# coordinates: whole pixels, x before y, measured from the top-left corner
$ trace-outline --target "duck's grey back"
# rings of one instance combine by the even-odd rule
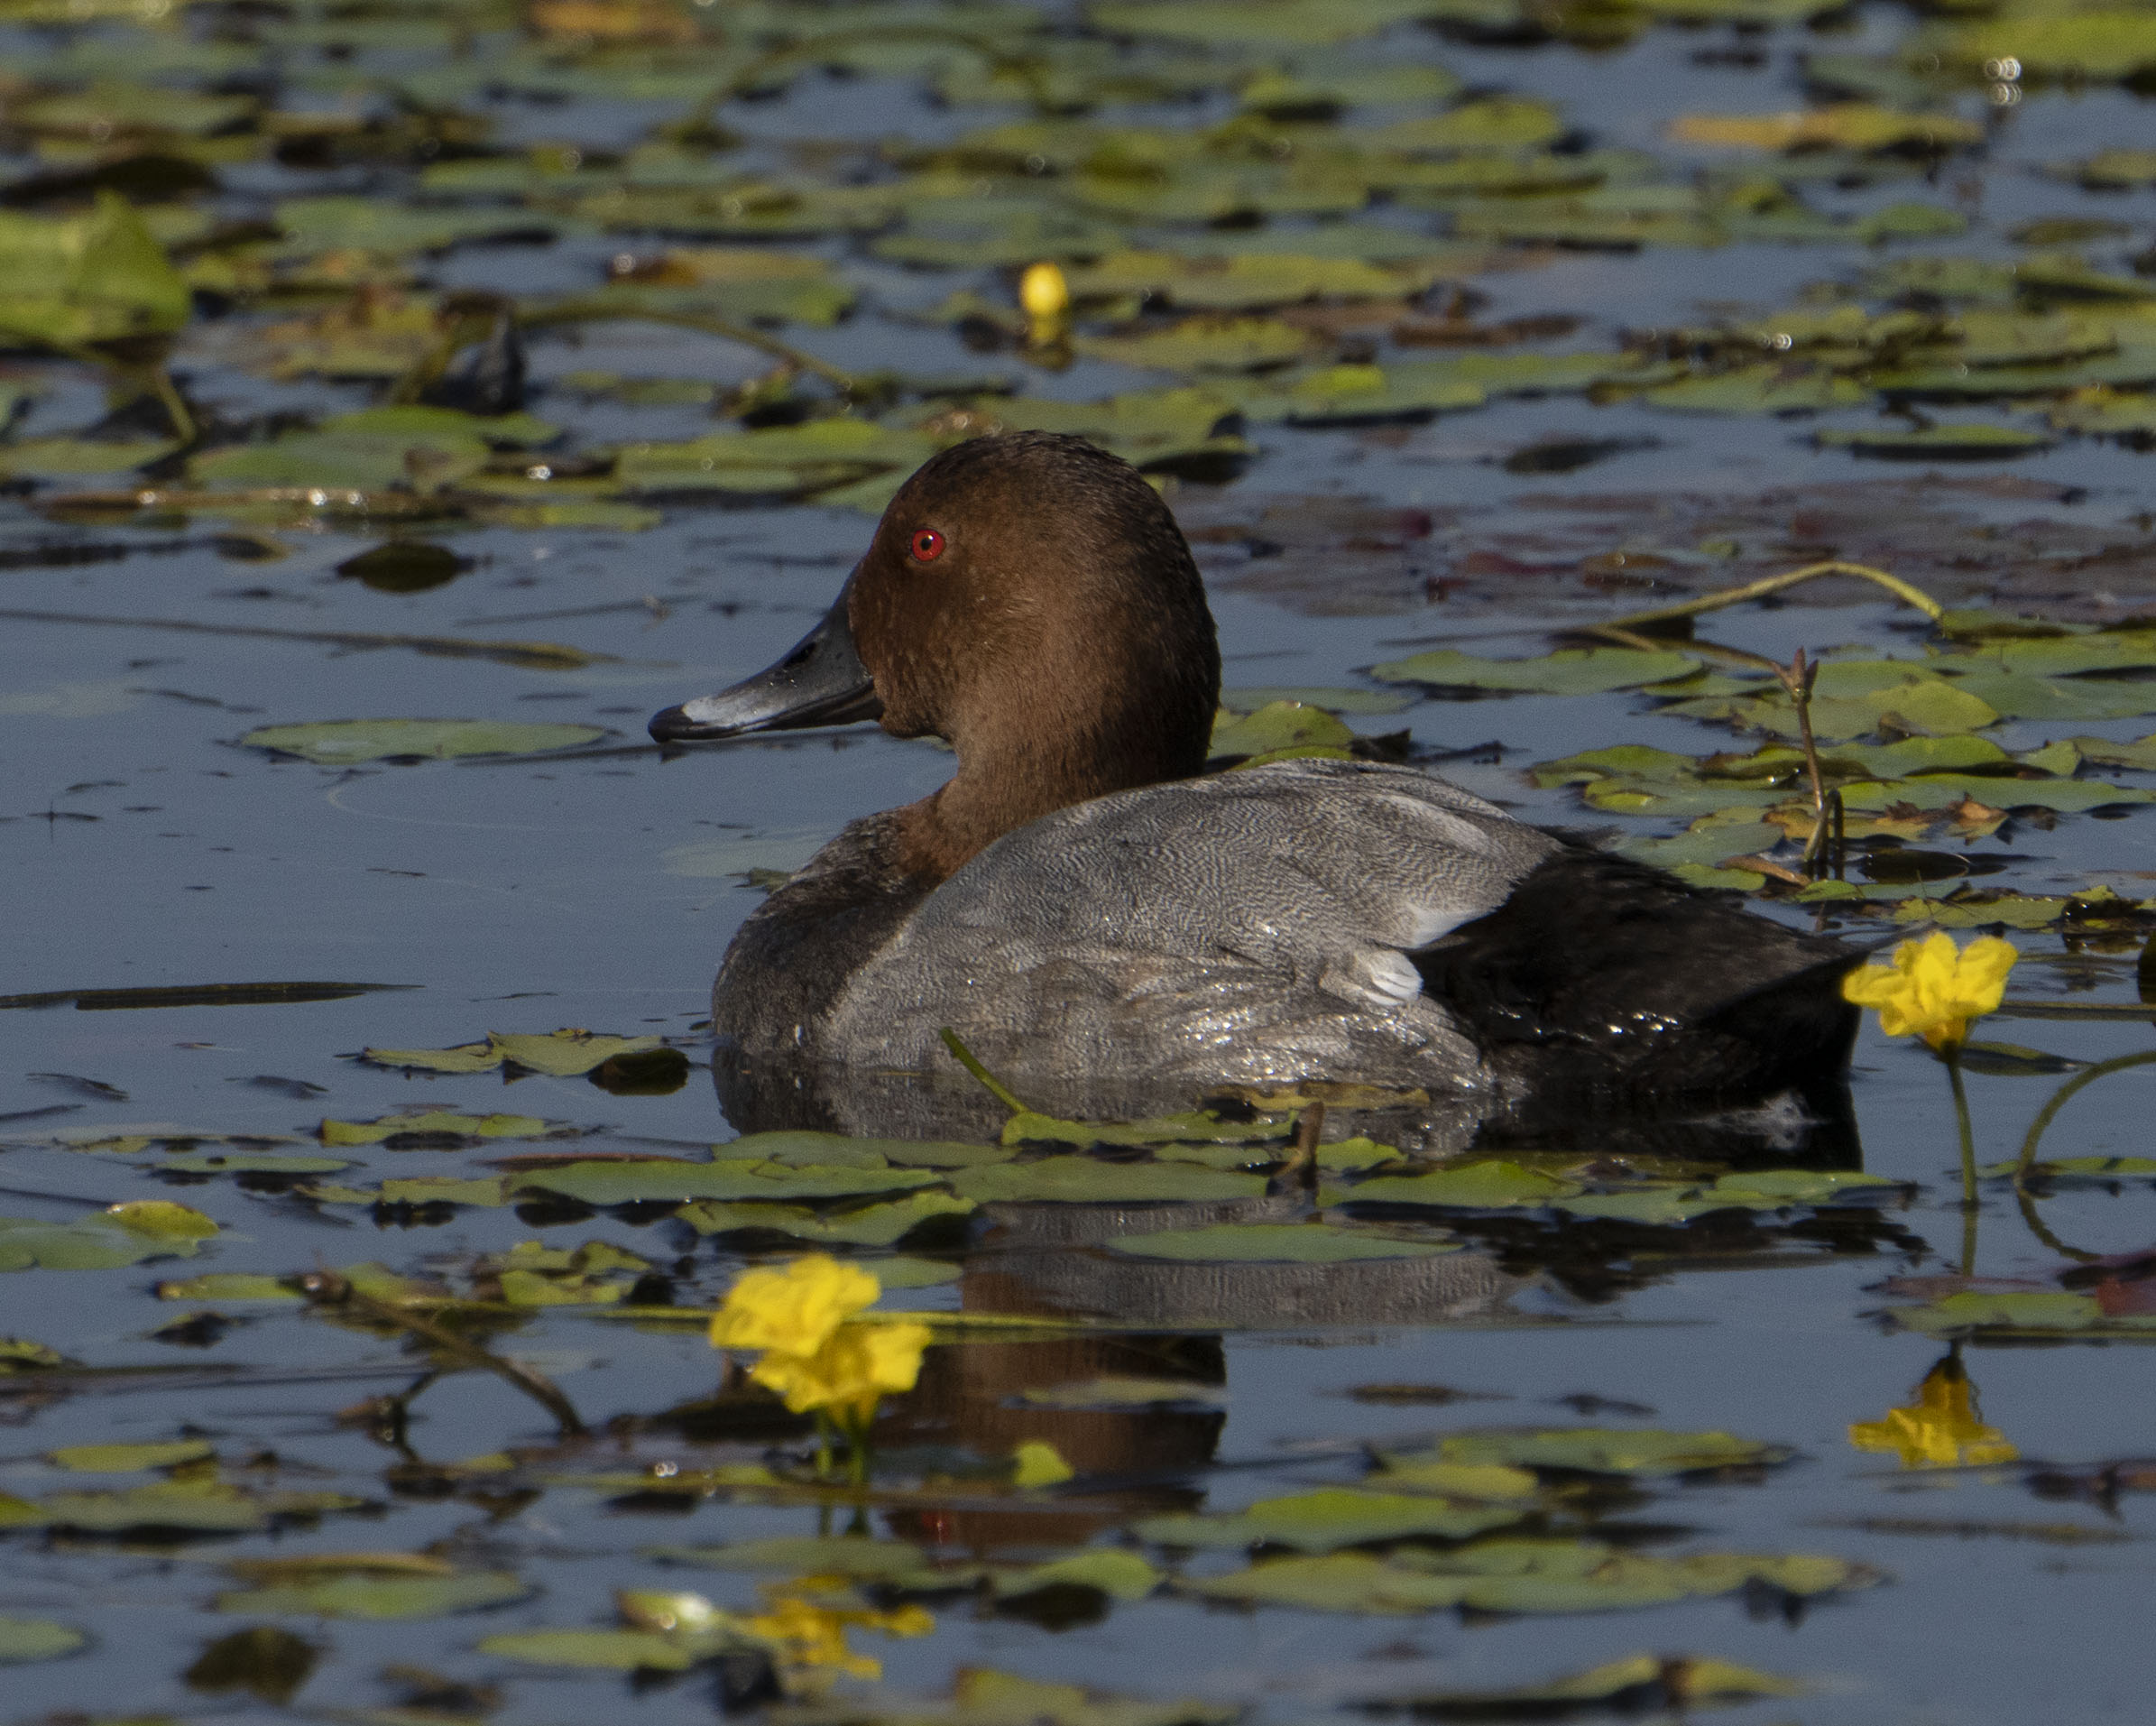
[[[1425,994],[1408,953],[1503,904],[1513,885],[1561,847],[1557,841],[1457,788],[1410,768],[1303,758],[1113,795],[1058,811],[997,841],[941,885],[843,991],[818,1041],[827,1057],[905,1067],[943,1060],[937,1029],[955,1028],[986,1060],[1013,1074],[1111,1069],[1131,1079],[1264,1080],[1345,1071],[1375,1082],[1477,1084],[1482,1061],[1451,1017]]]

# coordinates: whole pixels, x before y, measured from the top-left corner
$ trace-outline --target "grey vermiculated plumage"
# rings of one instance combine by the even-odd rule
[[[1451,785],[1412,769],[1346,761],[1295,760],[1110,796],[1059,810],[998,840],[932,893],[875,954],[849,972],[806,920],[833,885],[828,871],[788,882],[754,918],[796,930],[795,969],[829,979],[829,1009],[787,1019],[728,983],[740,955],[731,955],[714,994],[714,1025],[751,1053],[918,1068],[946,1060],[937,1032],[947,1025],[1012,1075],[1110,1070],[1132,1082],[1284,1079],[1338,1071],[1377,1082],[1460,1087],[1483,1082],[1484,1066],[1444,1007],[1424,993],[1410,952],[1491,909],[1561,843]]]

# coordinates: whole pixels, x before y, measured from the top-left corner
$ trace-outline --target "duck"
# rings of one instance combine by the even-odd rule
[[[1214,622],[1190,549],[1162,496],[1131,466],[1079,437],[1021,431],[980,438],[937,453],[898,488],[826,616],[766,671],[653,716],[650,733],[665,746],[873,720],[895,738],[940,738],[956,753],[956,773],[926,798],[851,822],[745,918],[723,956],[712,990],[712,1028],[728,1061],[757,1069],[892,1075],[950,1068],[946,1030],[1008,1081],[1046,1084],[1101,1074],[1150,1094],[1328,1083],[1412,1088],[1438,1098],[1534,1096],[1593,1112],[1761,1103],[1843,1082],[1857,1021],[1839,983],[1863,955],[1562,832],[1536,826],[1414,764],[1292,757],[1207,771],[1221,674]]]

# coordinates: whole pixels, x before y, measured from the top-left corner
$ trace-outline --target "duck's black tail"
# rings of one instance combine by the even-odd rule
[[[1856,948],[1750,914],[1732,897],[1693,890],[1664,872],[1609,854],[1569,845],[1521,880],[1500,909],[1460,928],[1414,956],[1428,989],[1462,1020],[1509,1089],[1553,1103],[1568,1097],[1623,1109],[1754,1103],[1792,1090],[1808,1094],[1841,1086],[1859,1014],[1840,996],[1841,977],[1863,957]]]

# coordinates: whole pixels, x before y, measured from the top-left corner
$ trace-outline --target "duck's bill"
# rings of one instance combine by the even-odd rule
[[[847,595],[844,592],[824,619],[773,666],[717,694],[684,703],[654,715],[647,727],[655,741],[668,743],[719,739],[756,732],[843,725],[879,718],[883,708],[855,646],[849,622]]]

